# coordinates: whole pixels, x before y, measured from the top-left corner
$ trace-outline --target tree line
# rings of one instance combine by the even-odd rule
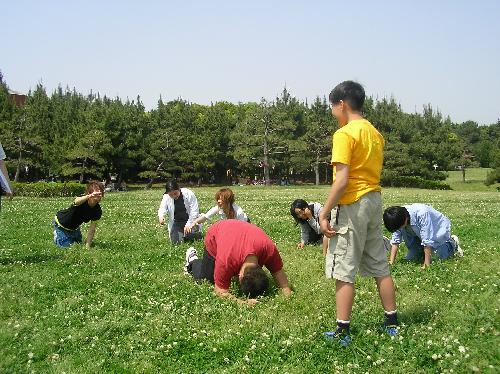
[[[134,100],[123,100],[94,93],[84,95],[73,89],[59,87],[49,94],[41,83],[28,93],[24,105],[16,105],[9,95],[8,86],[0,72],[0,140],[7,154],[9,171],[15,181],[53,180],[60,181],[77,180],[82,182],[90,178],[108,179],[113,175],[118,180],[152,182],[171,177],[197,183],[226,183],[259,179],[267,183],[292,180],[331,183],[331,168],[330,164],[332,136],[337,126],[325,97],[317,97],[311,102],[298,100],[286,88],[273,100],[244,103],[220,102],[202,105],[180,99],[164,102],[160,96],[156,108],[147,111],[139,96]],[[384,177],[399,176],[420,177],[427,180],[444,180],[446,170],[476,166],[498,168],[500,164],[500,122],[481,126],[475,122],[454,123],[429,105],[424,107],[422,113],[405,113],[394,98],[376,99],[368,96],[364,106],[364,114],[384,135],[386,142],[384,168]]]

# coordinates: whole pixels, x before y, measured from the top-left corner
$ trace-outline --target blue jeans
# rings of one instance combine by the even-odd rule
[[[67,230],[61,227],[53,220],[54,230],[54,243],[59,247],[64,248],[68,247],[74,243],[82,243],[82,235],[80,229],[74,230]]]
[[[403,235],[404,241],[408,249],[408,252],[405,258],[407,260],[413,260],[420,259],[424,257],[424,247],[421,242],[421,239],[417,236]],[[432,247],[433,252],[435,252],[439,258],[439,259],[443,260],[448,258],[454,255],[457,249],[457,246],[454,240],[450,238],[450,239],[441,245],[437,247]]]

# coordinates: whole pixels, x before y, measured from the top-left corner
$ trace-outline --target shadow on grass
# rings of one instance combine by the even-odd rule
[[[421,305],[409,309],[405,309],[399,313],[399,321],[407,325],[414,324],[427,324],[432,318],[433,314],[436,309],[429,306]]]
[[[40,263],[48,261],[60,260],[64,256],[61,254],[41,254],[35,253],[37,254],[31,254],[24,257],[4,257],[0,258],[0,265],[24,264],[33,264]]]

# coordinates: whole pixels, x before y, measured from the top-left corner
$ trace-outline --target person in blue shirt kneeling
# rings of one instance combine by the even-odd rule
[[[409,250],[405,260],[418,260],[424,258],[423,268],[429,267],[431,263],[431,255],[434,251],[440,259],[445,259],[455,255],[463,256],[463,251],[460,246],[459,239],[457,235],[451,235],[451,222],[446,216],[432,207],[424,204],[413,204],[404,206],[393,206],[386,209],[383,215],[384,224],[388,231],[392,233],[391,246],[391,251],[389,263],[393,265],[402,239]]]

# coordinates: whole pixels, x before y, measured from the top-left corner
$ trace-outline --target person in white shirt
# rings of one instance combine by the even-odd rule
[[[192,223],[199,217],[199,208],[197,198],[192,190],[185,188],[180,188],[176,180],[172,180],[166,183],[166,190],[163,196],[158,212],[158,216],[160,225],[165,225],[165,214],[168,213],[168,231],[172,244],[176,244],[188,240],[202,239],[201,228],[199,225],[192,226]]]
[[[194,221],[188,229],[188,233],[198,225],[210,220],[215,216],[218,216],[220,220],[227,219],[234,219],[249,222],[251,222],[241,207],[235,204],[235,196],[232,190],[228,188],[223,188],[216,192],[215,197],[217,204],[213,207],[206,213],[202,214]]]
[[[6,157],[6,155],[0,142],[0,198],[3,193],[8,197],[11,199],[13,198],[13,192],[7,169],[4,160]],[[1,209],[1,204],[0,207]]]
[[[304,199],[296,199],[291,205],[290,212],[297,225],[300,225],[301,233],[301,239],[297,246],[299,248],[303,248],[307,244],[315,244],[321,242],[322,244],[323,254],[325,257],[328,247],[328,238],[320,233],[319,216],[322,206],[320,203],[315,202],[308,204]]]

